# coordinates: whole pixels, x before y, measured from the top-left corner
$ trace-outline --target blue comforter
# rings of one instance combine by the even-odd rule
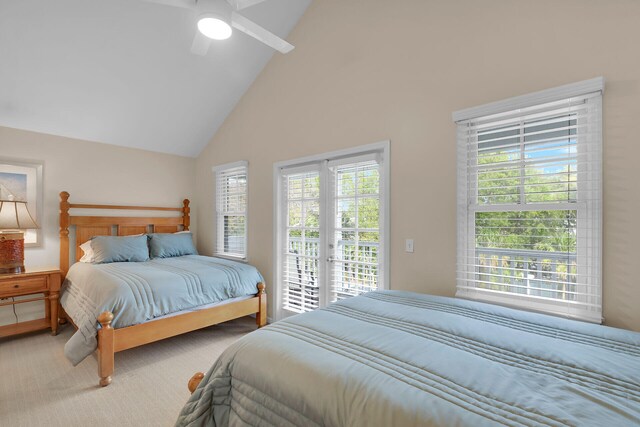
[[[247,335],[226,350],[215,363],[179,415],[177,426],[226,426],[263,425],[286,426],[474,426],[497,425],[522,426],[622,426],[640,425],[640,334],[627,331],[469,301],[394,291],[382,291],[341,301],[323,309],[289,318]]]
[[[65,280],[60,300],[62,306],[79,329],[65,345],[65,354],[75,366],[97,348],[97,318],[104,310],[114,313],[113,328],[121,328],[138,324],[165,315],[232,298],[257,294],[256,284],[264,280],[257,269],[247,264],[218,258],[194,255],[157,259],[144,262],[124,262],[104,264],[75,263],[70,269]]]

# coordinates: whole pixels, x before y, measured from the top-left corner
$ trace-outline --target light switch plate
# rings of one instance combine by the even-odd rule
[[[412,239],[406,239],[405,242],[405,251],[408,253],[413,253],[414,251],[414,240]]]

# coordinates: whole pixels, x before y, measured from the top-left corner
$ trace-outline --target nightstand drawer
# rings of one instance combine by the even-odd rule
[[[0,296],[7,295],[15,295],[28,294],[40,291],[45,291],[48,289],[46,276],[39,276],[37,277],[28,277],[12,280],[4,280],[0,281]]]

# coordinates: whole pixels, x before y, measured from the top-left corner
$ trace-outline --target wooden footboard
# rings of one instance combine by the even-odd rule
[[[258,328],[266,325],[266,314],[267,306],[265,288],[264,283],[258,283],[256,297],[170,317],[119,329],[113,329],[111,325],[114,315],[110,312],[104,312],[97,318],[102,327],[98,332],[98,366],[100,379],[99,384],[104,387],[110,384],[114,370],[114,353],[185,333],[245,316],[255,314]]]

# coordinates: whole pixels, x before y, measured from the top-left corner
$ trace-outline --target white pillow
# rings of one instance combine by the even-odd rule
[[[80,245],[80,249],[83,251],[83,255],[79,261],[80,262],[86,263],[90,263],[94,262],[94,254],[93,249],[91,246],[91,240],[90,240]]]

